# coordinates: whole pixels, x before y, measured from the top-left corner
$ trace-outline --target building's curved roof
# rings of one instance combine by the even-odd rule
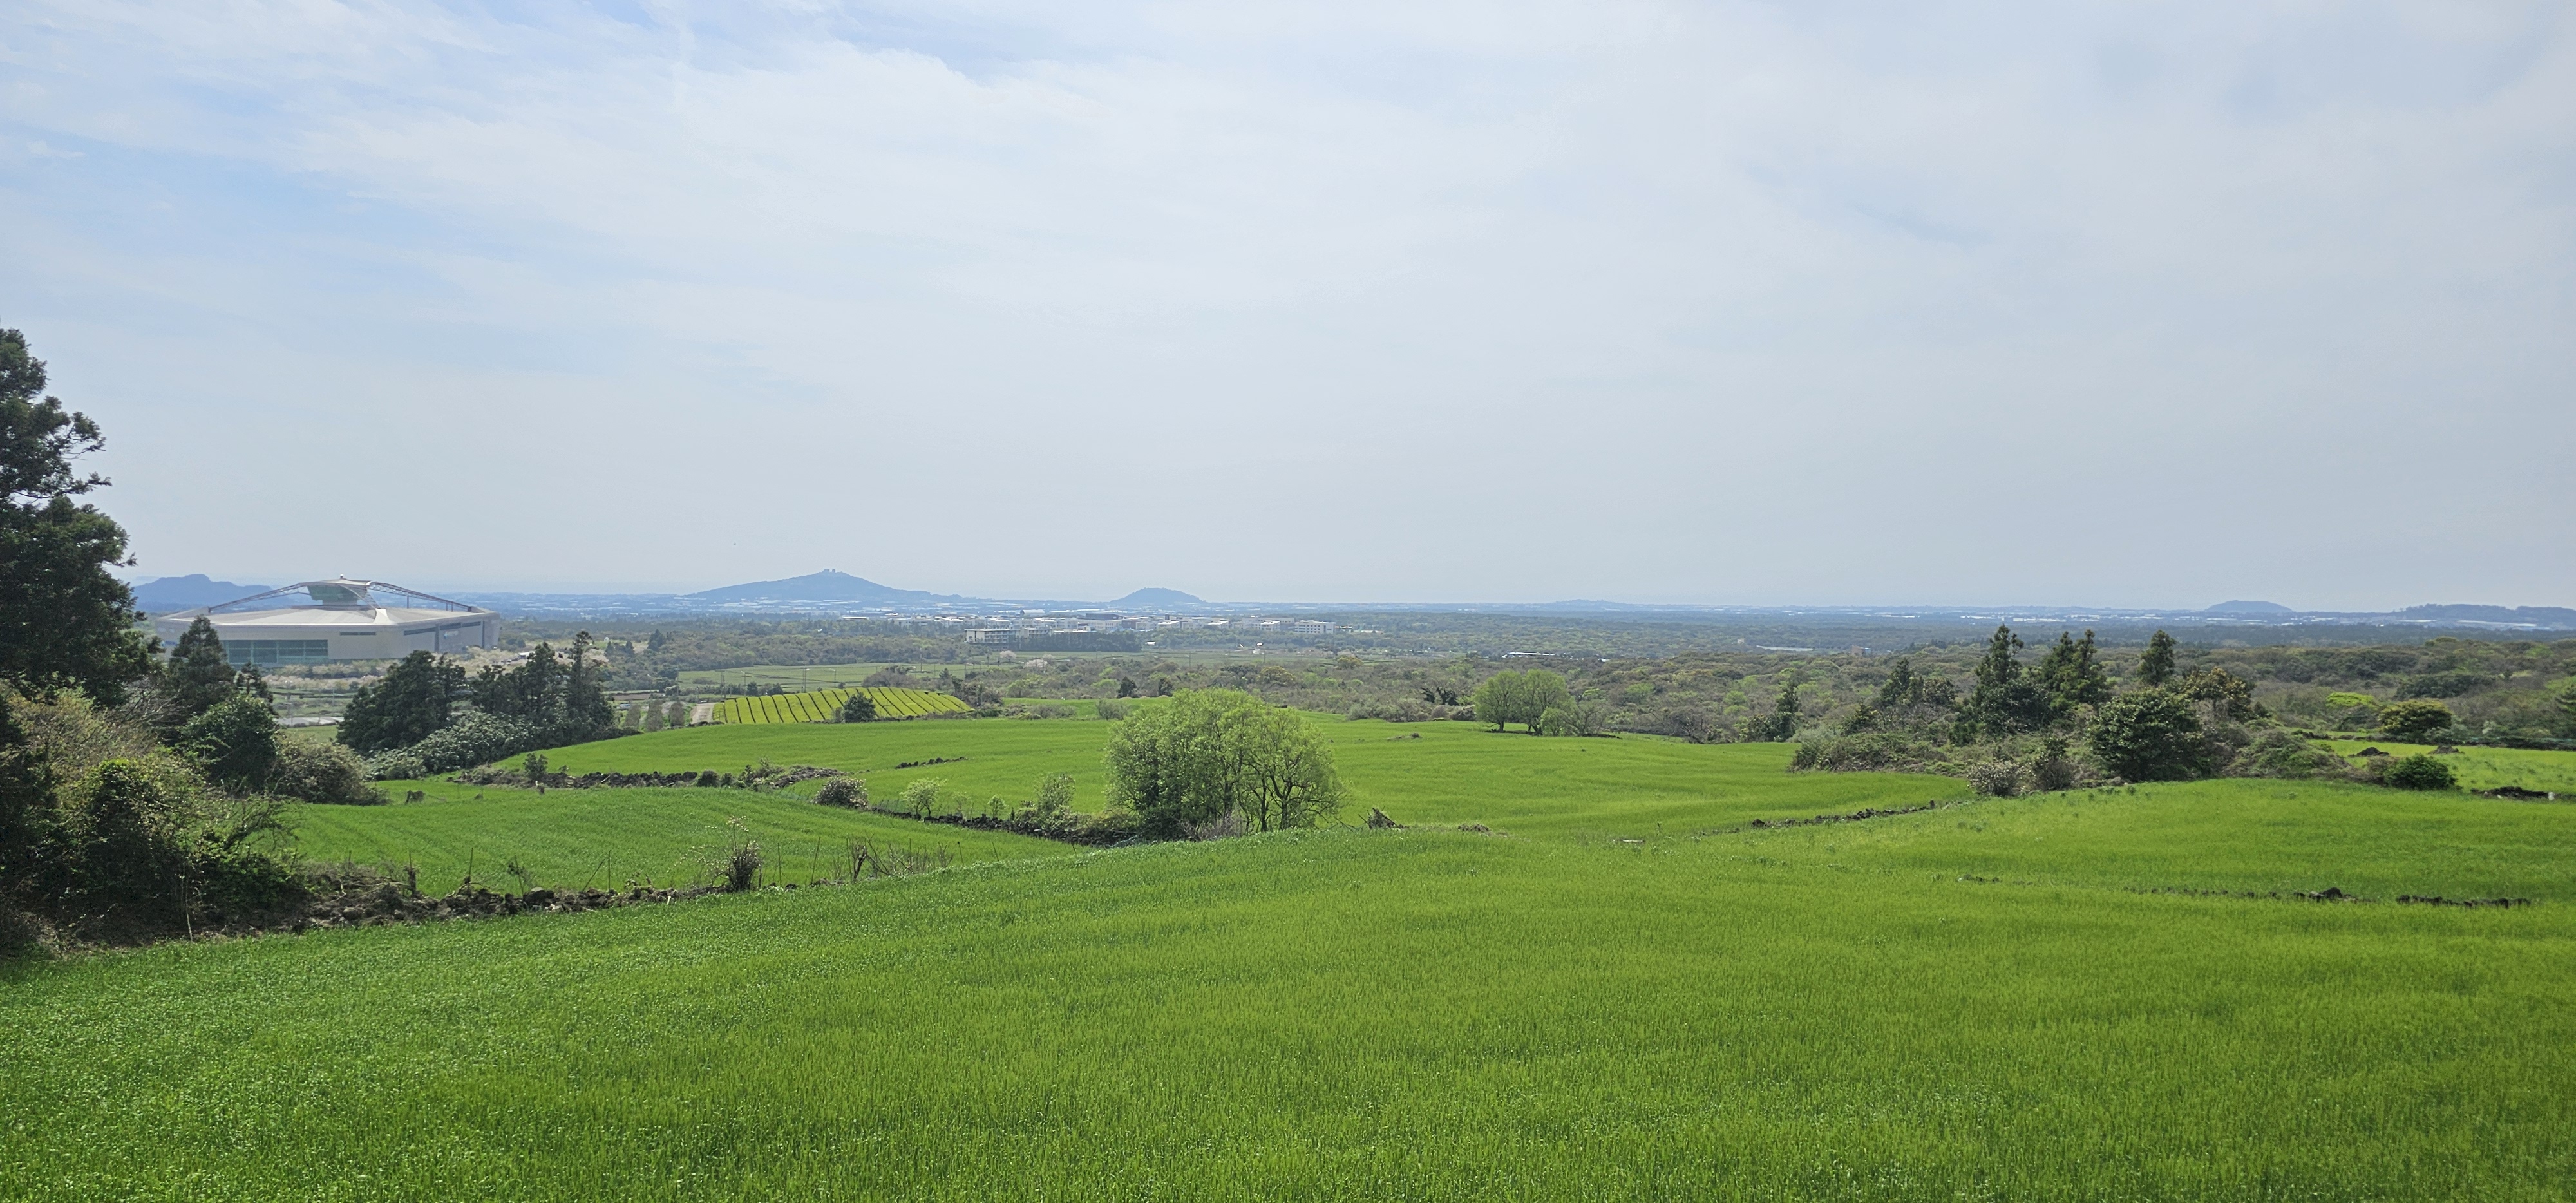
[[[182,612],[171,617],[192,617],[199,615],[239,622],[264,613],[323,610],[342,613],[351,619],[390,611],[398,622],[440,614],[488,614],[492,611],[391,583],[342,577],[284,586],[225,603]]]

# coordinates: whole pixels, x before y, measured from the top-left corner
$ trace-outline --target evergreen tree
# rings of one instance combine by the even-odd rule
[[[465,673],[459,665],[426,651],[415,651],[393,666],[378,682],[357,689],[336,732],[337,741],[361,753],[371,754],[412,745],[450,724],[456,698],[465,690]]]
[[[1972,738],[1980,734],[1991,737],[2044,727],[2053,719],[2051,698],[2048,692],[2023,669],[2015,654],[2026,645],[2007,625],[1999,625],[1974,672],[1974,683],[1962,717],[1960,734]]]
[[[237,694],[237,672],[231,667],[220,639],[207,616],[198,616],[183,633],[161,675],[162,690],[175,711],[168,720],[174,728],[184,724]]]
[[[565,679],[563,718],[559,734],[567,742],[594,738],[616,727],[616,711],[603,683],[600,665],[594,663],[590,654],[594,641],[590,632],[582,631],[576,634]]]
[[[2141,656],[2139,667],[2139,683],[2148,688],[2161,688],[2172,680],[2176,672],[2175,641],[2166,631],[2159,629],[2151,639],[2148,647]]]
[[[2112,696],[2112,688],[2106,671],[2098,661],[2095,633],[2088,628],[2079,642],[2064,632],[2037,669],[2040,682],[2049,694],[2055,716],[2062,719],[2072,714],[2081,706],[2102,704]]]
[[[157,648],[131,628],[136,617],[131,590],[107,569],[130,564],[123,528],[97,509],[72,499],[109,483],[103,476],[75,472],[71,461],[104,448],[104,438],[94,421],[45,395],[45,365],[32,357],[20,331],[0,329],[0,683],[37,695],[72,687],[105,704],[120,701],[128,684],[151,674]]]
[[[487,667],[472,680],[471,699],[478,710],[546,732],[563,726],[564,686],[569,671],[548,643],[541,642],[518,667],[505,670],[496,665]]]
[[[1800,724],[1800,705],[1798,690],[1801,683],[1793,672],[1784,682],[1768,724],[1771,737],[1776,740],[1789,740],[1795,736]]]

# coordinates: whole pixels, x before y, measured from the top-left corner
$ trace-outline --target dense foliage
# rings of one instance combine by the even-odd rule
[[[1111,801],[1135,810],[1147,835],[1159,837],[1185,836],[1231,816],[1259,831],[1310,826],[1338,810],[1346,795],[1329,748],[1302,717],[1237,690],[1189,691],[1144,708],[1112,728],[1107,750]]]

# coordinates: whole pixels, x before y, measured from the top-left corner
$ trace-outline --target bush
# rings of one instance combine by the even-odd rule
[[[742,820],[738,818],[727,821],[732,841],[718,867],[722,880],[721,889],[730,892],[741,892],[754,888],[764,862],[761,846],[751,838]]]
[[[838,709],[837,720],[844,723],[874,721],[878,716],[877,708],[871,696],[863,690],[854,690]]]
[[[2455,786],[2453,770],[2444,762],[2431,755],[2419,753],[2388,762],[2381,771],[2381,782],[2392,787],[2413,790],[2449,790]]]
[[[269,793],[317,804],[370,805],[385,802],[384,796],[366,785],[370,766],[348,747],[337,743],[323,744],[291,739],[280,744],[269,778]]]
[[[2036,790],[2044,792],[2062,791],[2076,787],[2082,778],[2081,766],[2070,756],[2067,741],[2063,736],[2051,735],[2043,740],[2041,753],[2030,765],[2031,783]]]
[[[2011,797],[2026,792],[2029,774],[2025,766],[2013,760],[1995,759],[1978,764],[1969,770],[1968,778],[1973,788],[1980,794],[2001,797]]]
[[[2441,702],[2425,699],[2395,702],[2380,712],[2379,728],[2389,739],[2407,742],[2427,742],[2437,733],[2454,725],[2455,719],[2449,708]]]
[[[234,694],[188,721],[179,733],[179,744],[199,760],[209,778],[240,793],[263,789],[278,754],[279,729],[274,712],[268,703],[251,695]]]
[[[2276,728],[2260,733],[2252,744],[2236,755],[2225,768],[2226,776],[2301,779],[2350,777],[2352,773],[2350,762],[2293,731]]]
[[[864,780],[850,777],[835,777],[826,780],[815,796],[815,801],[820,805],[853,808],[863,808],[869,803]]]
[[[1929,767],[1941,759],[1940,750],[1928,743],[1894,732],[1869,732],[1858,734],[1804,739],[1798,744],[1791,763],[1792,770],[1855,771],[1931,771]]]
[[[937,779],[918,779],[906,785],[897,798],[896,808],[899,812],[911,814],[918,818],[928,818],[935,812],[944,782]]]
[[[1095,703],[1096,718],[1108,721],[1120,721],[1128,716],[1131,704],[1123,701],[1104,699]]]
[[[1075,780],[1070,774],[1056,773],[1045,777],[1038,786],[1035,809],[1038,818],[1051,821],[1071,808],[1075,798]]]
[[[364,762],[366,776],[371,780],[413,780],[428,776],[430,771],[418,755],[408,748],[369,756]]]
[[[448,772],[498,760],[531,748],[539,742],[537,730],[524,722],[476,711],[414,745],[409,751],[421,762],[426,773]]]
[[[2210,770],[2208,746],[2196,708],[2190,700],[2163,689],[2146,689],[2116,697],[2099,707],[2090,736],[2091,749],[2107,770],[2129,781],[2182,780],[2206,775]]]

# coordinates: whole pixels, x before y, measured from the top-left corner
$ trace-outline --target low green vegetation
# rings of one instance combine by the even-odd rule
[[[754,840],[762,851],[762,882],[805,882],[849,877],[852,843],[899,847],[966,863],[1066,854],[1066,845],[1016,835],[936,825],[813,803],[795,795],[734,789],[660,788],[570,790],[478,789],[426,782],[393,784],[398,793],[421,792],[420,801],[373,807],[297,806],[285,816],[304,857],[323,862],[349,861],[387,871],[399,881],[409,865],[422,892],[436,896],[456,889],[469,874],[487,888],[518,893],[535,886],[564,890],[708,884],[733,843]]]

